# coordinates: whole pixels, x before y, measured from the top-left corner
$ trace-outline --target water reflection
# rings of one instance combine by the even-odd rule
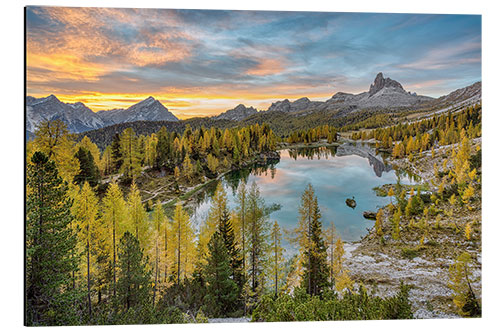
[[[298,210],[302,193],[308,182],[312,184],[316,192],[321,211],[323,224],[328,225],[332,220],[343,239],[349,241],[357,240],[367,233],[366,229],[372,226],[374,222],[363,218],[363,211],[369,210],[374,211],[390,202],[388,197],[377,197],[371,188],[385,184],[395,183],[399,180],[403,183],[412,183],[411,176],[400,170],[392,170],[379,155],[364,155],[355,149],[349,149],[333,147],[282,150],[280,154],[281,158],[279,162],[265,166],[256,166],[232,172],[228,174],[220,180],[223,184],[228,194],[228,202],[231,209],[236,207],[236,194],[238,185],[242,182],[250,183],[255,181],[259,187],[261,194],[271,211],[270,216],[271,221],[277,220],[282,228],[290,230],[298,224]],[[195,225],[199,225],[207,216],[210,205],[210,201],[218,181],[214,182],[196,196],[196,207],[193,217]],[[358,206],[353,210],[345,205],[345,199],[355,196]],[[354,153],[348,155],[349,150]]]

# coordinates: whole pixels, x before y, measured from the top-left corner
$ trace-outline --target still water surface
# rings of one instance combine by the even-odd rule
[[[344,241],[355,241],[366,235],[367,229],[373,226],[374,221],[363,219],[363,211],[369,210],[374,211],[390,202],[390,197],[377,197],[372,188],[385,184],[397,183],[398,174],[402,183],[409,184],[410,180],[406,177],[396,172],[386,165],[376,166],[367,159],[356,155],[336,156],[336,147],[322,147],[297,150],[280,150],[281,158],[279,163],[265,167],[253,168],[230,173],[221,179],[227,193],[230,209],[236,209],[236,189],[241,181],[246,181],[247,185],[256,182],[265,201],[267,206],[273,205],[280,208],[270,214],[270,222],[278,221],[281,228],[291,230],[297,226],[299,217],[298,212],[302,194],[307,184],[311,183],[314,188],[320,208],[323,226],[327,226],[333,221],[338,232]],[[211,196],[217,184],[213,184],[205,192],[198,194],[196,207],[192,216],[194,226],[198,226],[207,217],[211,202]],[[354,197],[357,203],[356,209],[349,208],[345,203],[346,198]],[[288,242],[284,241],[284,245],[289,248]],[[379,160],[384,160],[378,156]]]

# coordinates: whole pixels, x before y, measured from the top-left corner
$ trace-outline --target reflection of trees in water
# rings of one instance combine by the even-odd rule
[[[310,160],[317,158],[318,160],[322,158],[328,159],[330,157],[335,157],[337,146],[329,146],[327,147],[323,146],[321,147],[310,147],[294,148],[288,150],[289,156],[295,160],[299,157],[306,158]]]
[[[398,181],[402,178],[408,178],[409,181],[412,182],[416,183],[421,181],[421,177],[416,174],[413,173],[401,168],[395,168],[395,171]]]
[[[276,173],[276,165],[280,162],[275,160],[274,160],[264,165],[257,164],[237,170],[232,171],[224,176],[224,181],[232,191],[233,195],[235,194],[239,185],[241,181],[248,183],[248,179],[250,175],[261,176],[266,176],[270,175],[273,180]]]

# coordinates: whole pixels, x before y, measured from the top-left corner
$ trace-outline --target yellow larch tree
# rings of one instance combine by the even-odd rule
[[[344,267],[345,257],[344,259],[345,252],[343,242],[341,238],[339,237],[336,242],[334,253],[333,269],[335,281],[335,287],[338,292],[341,292],[346,289],[351,291],[353,287],[353,282],[348,274],[350,272]]]
[[[271,230],[271,241],[270,245],[271,255],[271,273],[273,281],[275,295],[277,296],[279,291],[282,290],[281,282],[284,276],[284,258],[283,254],[285,249],[281,245],[281,240],[282,236],[280,228],[277,221],[275,221]]]
[[[327,248],[328,246],[327,252],[328,260],[330,268],[329,270],[330,278],[330,282],[333,286],[334,282],[334,271],[335,251],[335,247],[337,240],[338,237],[337,232],[335,226],[333,222],[331,222],[329,227],[326,229],[325,233],[325,237]]]
[[[192,274],[194,267],[194,260],[196,255],[195,250],[195,245],[194,241],[195,235],[190,221],[189,216],[180,203],[177,203],[175,208],[174,215],[171,225],[171,244],[173,264],[172,271],[175,275],[177,285],[179,285],[181,276],[182,275],[186,278]]]
[[[200,228],[200,231],[198,245],[198,259],[205,263],[204,253],[207,253],[208,247],[208,243],[213,233],[216,231],[217,227],[222,219],[224,211],[228,211],[227,202],[227,195],[221,183],[219,183],[212,198],[212,204],[208,214],[208,216]]]
[[[136,184],[133,180],[127,202],[128,217],[130,218],[130,222],[133,234],[139,242],[142,249],[144,249],[149,242],[150,234],[150,228],[147,217],[146,211],[142,202],[140,192]]]
[[[127,231],[131,231],[129,221],[127,217],[127,211],[125,201],[122,192],[117,184],[113,182],[109,186],[103,199],[102,214],[103,231],[107,234],[105,237],[111,238],[112,263],[113,285],[113,296],[116,296],[117,248],[118,243],[123,234]]]
[[[71,211],[76,223],[78,232],[77,234],[79,246],[77,247],[85,249],[83,251],[85,258],[85,268],[81,270],[83,277],[86,278],[87,286],[87,299],[89,316],[92,316],[91,293],[91,276],[95,270],[91,262],[95,253],[94,242],[97,230],[97,224],[98,200],[94,192],[88,183],[86,181],[73,202]]]
[[[59,120],[41,122],[35,132],[35,138],[33,141],[33,151],[40,151],[44,153],[55,162],[60,175],[65,180],[69,183],[72,183],[75,175],[79,173],[80,169],[79,161],[75,156],[76,150],[74,138],[74,135],[70,134],[65,123]]]
[[[152,214],[153,236],[153,241],[152,256],[154,259],[153,270],[154,278],[153,293],[153,297],[152,301],[154,305],[156,301],[156,295],[158,290],[161,271],[161,258],[163,257],[161,252],[164,247],[162,247],[162,243],[163,237],[167,223],[164,210],[161,202],[157,200]]]

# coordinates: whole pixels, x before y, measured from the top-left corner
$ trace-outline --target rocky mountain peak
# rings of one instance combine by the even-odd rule
[[[391,88],[405,92],[401,84],[398,82],[389,78],[384,78],[383,73],[379,72],[376,77],[373,84],[370,85],[369,94],[369,96],[372,96],[384,88]]]

